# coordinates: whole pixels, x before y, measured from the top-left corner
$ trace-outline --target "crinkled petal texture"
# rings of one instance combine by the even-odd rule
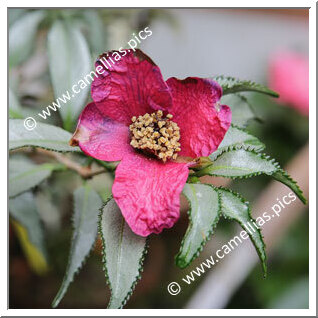
[[[103,115],[95,105],[94,103],[90,103],[85,107],[80,116],[77,128],[71,140],[71,144],[78,145],[84,153],[97,159],[105,161],[117,161],[122,159],[126,155],[127,155],[133,151],[129,143],[130,143],[129,130],[127,126],[121,123],[115,121]]]
[[[152,112],[159,109],[164,110],[170,107],[172,102],[172,98],[169,88],[163,79],[160,70],[150,58],[139,50],[134,51],[130,50],[125,50],[121,51],[113,51],[103,55],[96,61],[96,69],[103,66],[104,72],[93,80],[91,89],[92,97],[99,110],[106,116],[112,119],[126,124],[130,124],[132,116],[137,116]],[[116,63],[113,64],[110,59]]]
[[[172,120],[177,123],[180,128],[180,136],[181,150],[180,155],[194,158],[204,156],[208,156],[216,150],[223,139],[231,123],[231,111],[228,106],[218,104],[222,94],[222,89],[218,83],[212,80],[190,77],[183,80],[172,78],[167,79],[167,83],[171,90],[173,98],[173,105],[167,110],[174,116]]]
[[[183,163],[168,162],[165,164],[156,160],[147,158],[140,155],[131,155],[124,158],[116,170],[116,175],[112,190],[114,198],[120,208],[123,215],[132,230],[137,234],[143,236],[147,236],[152,233],[160,233],[163,229],[172,227],[179,217],[180,199],[180,194],[186,182],[189,172],[187,164]]]

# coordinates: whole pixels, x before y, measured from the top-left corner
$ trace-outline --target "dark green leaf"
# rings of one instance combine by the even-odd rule
[[[59,164],[53,164],[49,163],[37,165],[33,163],[28,159],[23,157],[17,158],[10,158],[9,163],[9,197],[13,197],[22,193],[36,186],[51,175],[52,171],[56,170],[63,169],[63,166]]]
[[[293,190],[302,202],[306,204],[306,200],[296,182],[285,172],[280,168],[277,162],[265,155],[258,153],[253,150],[240,149],[234,148],[235,149],[230,148],[221,153],[213,162],[211,165],[196,172],[194,176],[200,177],[206,175],[227,177],[235,179],[236,178],[245,178],[255,176],[262,174],[270,175],[275,179],[283,183]]]
[[[233,192],[228,189],[218,188],[218,191],[220,195],[220,201],[222,213],[225,216],[223,217],[232,219],[236,221],[242,226],[249,236],[254,245],[256,249],[262,264],[263,271],[265,277],[267,270],[266,263],[265,244],[262,237],[260,229],[253,224],[254,220],[253,220],[250,212],[249,203],[242,198],[236,193]],[[242,241],[241,237],[237,236],[238,237],[233,238],[233,244],[238,244],[237,241]]]
[[[276,172],[272,174],[272,177],[278,181],[281,182],[287,186],[298,196],[301,201],[305,204],[307,203],[307,199],[304,196],[302,191],[299,187],[297,183],[283,170],[278,168]]]
[[[121,308],[125,305],[131,294],[140,276],[145,252],[146,252],[146,238],[136,235],[129,227],[122,216],[121,212],[114,199],[110,199],[106,204],[101,211],[100,218],[100,232],[103,243],[103,254],[104,268],[107,280],[110,286],[111,292],[111,297],[108,308]]]
[[[9,150],[11,150],[28,146],[31,146],[43,148],[50,150],[62,152],[67,152],[82,151],[77,147],[71,147],[68,143],[72,135],[68,132],[58,127],[42,123],[37,123],[36,127],[32,130],[27,130],[24,126],[24,121],[20,119],[9,119]]]
[[[222,152],[227,150],[231,147],[243,147],[244,149],[251,150],[258,152],[264,149],[265,145],[259,141],[256,137],[248,133],[248,132],[241,128],[231,125],[225,136],[223,140],[216,151],[209,156],[211,160],[213,160],[219,156]]]
[[[86,185],[74,191],[74,205],[73,224],[74,230],[71,244],[69,260],[64,278],[61,287],[52,303],[52,307],[56,307],[59,303],[65,294],[76,273],[78,272],[93,246],[97,235],[98,225],[98,215],[102,202],[99,196],[92,188]]]
[[[29,13],[24,14],[21,18],[15,21],[12,25],[9,30],[9,60],[10,66],[15,66],[21,63],[27,59],[31,53],[34,46],[34,40],[38,26],[45,16],[44,11],[36,10]]]
[[[222,87],[223,91],[223,95],[241,92],[252,91],[260,93],[266,94],[273,97],[279,97],[279,94],[271,90],[265,86],[251,81],[237,79],[237,78],[222,76],[216,76],[212,78],[219,83]]]
[[[182,241],[179,252],[176,256],[176,263],[180,268],[184,268],[190,264],[198,255],[206,242],[210,237],[219,219],[220,215],[219,195],[217,191],[213,186],[205,184],[186,184],[183,190],[183,193],[188,200],[190,206],[189,215],[189,224],[185,235]]]
[[[45,260],[47,259],[47,254],[44,242],[44,236],[42,227],[38,213],[35,203],[35,198],[31,192],[26,192],[14,198],[9,200],[9,207],[10,215],[18,222],[26,228],[30,242],[35,246],[40,253],[41,253]]]
[[[84,79],[90,72],[91,63],[89,50],[85,39],[77,27],[71,24],[58,20],[54,22],[48,36],[48,45],[49,65],[52,82],[54,90],[54,94],[56,98],[63,98],[63,94],[67,97],[67,91],[70,95],[65,104],[61,101],[59,110],[64,122],[64,127],[68,130],[71,130],[73,121],[77,119],[80,112],[85,104],[89,90],[90,84],[93,78],[87,77],[90,82],[87,84]],[[80,90],[79,82],[81,80],[88,85],[84,88]],[[78,85],[75,89],[81,91],[75,94],[72,90],[73,85]]]

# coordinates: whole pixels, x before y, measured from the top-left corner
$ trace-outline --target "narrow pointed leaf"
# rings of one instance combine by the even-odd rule
[[[97,235],[98,225],[98,215],[102,202],[98,194],[89,186],[85,185],[74,192],[74,205],[73,224],[74,230],[71,245],[69,259],[65,275],[61,287],[52,303],[52,307],[56,307],[64,296],[75,275],[81,267],[93,246]]]
[[[33,188],[49,177],[54,170],[64,169],[64,166],[60,164],[47,163],[38,165],[34,163],[26,158],[22,157],[12,158],[9,161],[9,197],[13,197]]]
[[[265,244],[262,237],[260,229],[254,225],[250,210],[249,203],[242,198],[238,194],[226,189],[222,188],[218,188],[220,196],[220,201],[222,213],[225,218],[229,218],[235,220],[242,226],[249,236],[256,249],[260,259],[263,268],[264,276],[266,276],[267,270],[266,263]]]
[[[58,127],[42,123],[37,123],[36,127],[32,130],[27,130],[24,126],[24,120],[20,119],[9,119],[9,150],[30,146],[38,147],[50,150],[61,152],[71,152],[80,151],[79,147],[72,147],[69,145],[69,141],[72,135],[68,132]]]
[[[43,230],[35,202],[35,198],[31,192],[26,192],[14,198],[9,200],[9,208],[10,216],[21,225],[17,225],[18,232],[21,234],[20,237],[30,242],[29,246],[28,244],[23,246],[26,247],[25,252],[30,256],[30,260],[33,268],[35,268],[37,272],[41,273],[47,269],[47,252],[45,247]],[[21,229],[22,226],[25,230]]]
[[[186,184],[183,190],[183,193],[188,200],[190,206],[189,215],[189,225],[181,244],[180,249],[176,257],[176,263],[180,268],[184,268],[187,266],[198,256],[207,240],[210,238],[219,219],[220,213],[219,196],[217,191],[213,186],[205,184]]]
[[[299,198],[304,204],[307,204],[307,199],[304,197],[303,192],[299,187],[297,183],[283,170],[282,169],[278,169],[275,173],[272,174],[272,177],[276,180],[283,183],[284,184],[290,188]]]
[[[86,88],[84,79],[91,71],[91,63],[89,49],[86,40],[77,27],[73,24],[69,24],[63,21],[56,20],[48,34],[48,45],[49,65],[52,82],[56,99],[65,97],[66,103],[61,102],[59,110],[64,122],[64,127],[69,131],[72,127],[72,123],[78,116],[86,101],[90,85],[86,83]],[[76,90],[78,93],[72,90],[73,85],[77,85]],[[80,80],[82,80],[81,86],[84,89],[80,89]],[[93,80],[88,77],[88,80]]]
[[[19,241],[22,250],[29,265],[31,270],[38,275],[45,275],[49,270],[49,266],[47,260],[43,254],[37,246],[36,246],[30,241],[28,232],[26,228],[20,223],[11,218],[11,222],[14,231]]]
[[[223,140],[216,151],[209,156],[212,161],[219,156],[222,152],[230,149],[230,147],[234,148],[235,147],[241,147],[248,150],[253,150],[257,152],[261,151],[265,148],[264,144],[260,142],[258,138],[248,133],[248,132],[241,128],[231,125],[226,134]]]
[[[273,97],[279,97],[279,94],[271,90],[265,86],[251,81],[243,80],[238,79],[233,77],[219,76],[215,76],[213,79],[219,83],[222,87],[223,91],[223,95],[241,92],[252,91],[260,93],[266,94]]]
[[[233,149],[229,149],[223,152],[215,159],[211,165],[196,172],[195,176],[200,177],[206,175],[227,177],[235,179],[236,178],[246,178],[263,174],[266,174],[283,183],[291,189],[299,198],[304,203],[306,203],[306,199],[295,181],[284,171],[280,167],[278,163],[264,154],[258,153],[253,150],[239,149],[235,148]]]
[[[239,127],[246,127],[248,123],[252,120],[259,120],[252,106],[249,102],[246,97],[240,94],[232,94],[228,95],[223,95],[221,101],[222,104],[228,105],[231,109],[232,116],[232,120],[231,121],[233,125],[235,125]]]
[[[29,13],[24,14],[21,18],[15,21],[12,25],[9,30],[9,62],[10,66],[15,66],[21,63],[27,59],[32,52],[32,50],[34,47],[34,40],[38,26],[45,16],[45,12],[41,10],[36,10]]]
[[[101,211],[100,218],[100,232],[103,243],[103,257],[105,274],[111,290],[111,297],[108,308],[121,308],[125,305],[131,294],[136,284],[140,277],[145,251],[146,253],[146,238],[136,235],[129,227],[122,216],[121,212],[114,199],[110,199]]]

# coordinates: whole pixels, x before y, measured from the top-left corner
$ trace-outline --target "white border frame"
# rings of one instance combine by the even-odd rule
[[[310,116],[309,120],[310,126],[309,153],[310,157],[309,164],[310,174],[309,179],[310,209],[309,236],[310,240],[309,245],[310,254],[309,259],[309,309],[283,309],[279,310],[269,309],[158,309],[125,309],[121,310],[109,309],[17,309],[7,309],[8,293],[7,286],[8,261],[1,261],[0,270],[2,281],[0,292],[0,314],[8,316],[81,316],[152,316],[164,316],[168,314],[174,316],[207,316],[211,315],[216,316],[295,316],[316,316],[316,42],[316,1],[284,1],[278,0],[258,1],[244,0],[239,2],[227,0],[219,1],[196,0],[195,2],[183,1],[181,6],[179,1],[156,0],[151,2],[152,7],[223,7],[246,7],[265,8],[269,7],[276,8],[310,8],[309,13],[309,48],[310,70]],[[81,3],[68,0],[57,0],[45,2],[38,0],[31,0],[27,2],[20,0],[5,1],[1,6],[0,20],[1,26],[0,31],[2,43],[7,42],[7,7],[24,7],[26,3],[30,7],[73,7],[75,2],[80,8]],[[85,7],[101,7],[105,6],[112,7],[149,7],[149,1],[136,1],[132,3],[127,0],[109,3],[104,1],[90,0]],[[2,220],[0,233],[1,237],[1,255],[8,255],[8,239],[7,214],[3,210],[1,216]],[[2,138],[0,139],[2,151],[7,148],[7,142],[3,136],[7,135],[7,121],[3,120],[8,116],[6,108],[3,104],[0,109],[2,121],[0,128]],[[1,185],[1,202],[7,202],[7,181],[2,176]],[[7,95],[7,77],[3,76],[1,81],[2,101],[7,100],[3,97]],[[7,69],[7,50],[1,49],[1,60],[6,66],[1,69]],[[2,167],[6,166],[4,153],[1,159]]]

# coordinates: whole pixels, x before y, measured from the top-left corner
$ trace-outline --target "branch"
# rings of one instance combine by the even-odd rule
[[[98,169],[93,169],[89,166],[83,166],[76,162],[71,159],[65,155],[61,154],[61,153],[49,151],[44,149],[37,148],[36,151],[37,153],[46,155],[47,156],[53,158],[59,162],[63,164],[68,168],[72,170],[77,172],[80,176],[86,179],[90,178],[99,174],[107,172],[104,168]]]

